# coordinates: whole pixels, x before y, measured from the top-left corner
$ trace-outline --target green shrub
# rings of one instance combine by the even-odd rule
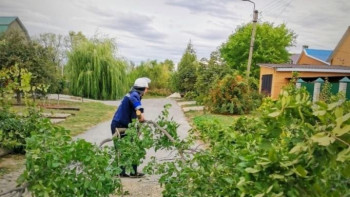
[[[12,150],[19,153],[23,153],[26,145],[25,139],[30,136],[34,133],[39,130],[37,124],[42,118],[38,112],[33,109],[30,109],[28,115],[23,116],[19,116],[11,112],[6,108],[0,110],[0,147]]]
[[[158,89],[152,88],[148,90],[147,95],[154,96],[168,96],[172,93],[171,92],[169,89],[163,88]]]
[[[197,98],[197,94],[193,91],[190,91],[186,92],[184,96],[186,98],[184,99],[191,100],[196,99]]]
[[[262,96],[258,93],[256,89],[248,88],[246,81],[244,81],[240,75],[234,75],[227,75],[215,85],[210,91],[206,104],[208,106],[209,110],[215,113],[234,114],[246,114],[257,108],[261,104],[261,100]]]
[[[61,127],[52,125],[48,119],[42,119],[36,122],[37,132],[26,139],[26,169],[20,177],[18,181],[23,184],[27,182],[29,191],[35,196],[60,196],[64,197],[77,196],[108,196],[121,186],[120,180],[117,176],[121,171],[117,164],[116,155],[112,147],[106,147],[102,149],[82,139],[72,140],[69,131]]]
[[[350,102],[339,101],[329,104],[322,102],[312,103],[308,94],[304,89],[293,89],[283,91],[277,101],[265,99],[256,116],[238,118],[233,126],[225,128],[216,122],[204,121],[195,122],[197,127],[208,147],[201,151],[197,151],[185,162],[176,161],[160,164],[159,171],[164,173],[159,181],[166,186],[162,196],[251,196],[260,197],[267,196],[278,197],[285,196],[289,197],[308,196],[350,196]]]

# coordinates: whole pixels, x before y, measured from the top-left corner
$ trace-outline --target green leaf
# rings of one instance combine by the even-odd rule
[[[253,197],[262,197],[266,194],[262,193],[260,194],[258,194]]]
[[[341,126],[345,121],[349,120],[350,116],[350,113],[347,114],[343,116],[342,117],[342,113],[340,116],[335,115],[337,116],[336,122],[337,124],[337,126]],[[336,108],[339,109],[341,108]]]
[[[319,133],[318,133],[312,136],[311,139],[313,142],[317,143],[322,146],[327,146],[335,141],[335,138],[330,136],[326,133],[325,132],[321,132]]]
[[[307,148],[304,143],[299,143],[293,147],[289,152],[289,153],[293,154],[297,154],[306,150]]]
[[[233,179],[229,177],[225,177],[224,179],[227,183],[232,184],[233,183]]]
[[[281,113],[281,111],[277,111],[273,112],[267,115],[270,117],[276,117],[280,115]]]
[[[57,167],[61,164],[60,163],[54,162],[53,164],[52,162],[52,167],[56,168]]]
[[[244,177],[240,177],[240,180],[237,184],[238,188],[239,187],[245,184],[246,182]]]
[[[335,127],[332,131],[333,134],[337,136],[341,136],[347,133],[349,133],[350,129],[350,125],[347,125],[342,128],[338,127]]]
[[[308,172],[300,165],[298,165],[294,170],[294,172],[298,175],[302,177],[306,177],[306,176]]]
[[[272,185],[267,189],[266,194],[270,192],[273,188],[273,185]]]
[[[314,110],[313,115],[320,117],[318,116],[324,116],[326,114],[326,110],[317,110],[319,111],[315,111]]]
[[[334,109],[334,108],[339,106],[344,102],[340,101],[337,101],[339,102],[335,102],[328,105],[328,109],[326,110],[330,111]]]
[[[337,158],[336,160],[342,162],[348,161],[350,158],[350,147],[346,148],[348,149],[345,149],[338,153]]]
[[[245,168],[245,171],[249,173],[256,173],[260,171],[261,170],[256,170],[258,169],[247,167],[249,168]]]
[[[268,176],[271,178],[274,179],[284,179],[284,176],[280,174],[272,174]]]
[[[335,114],[336,119],[337,118],[342,117],[343,113],[343,108],[338,107],[338,109],[337,107],[334,112]]]

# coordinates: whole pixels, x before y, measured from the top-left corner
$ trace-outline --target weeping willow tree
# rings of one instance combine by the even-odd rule
[[[73,95],[96,99],[102,99],[104,100],[121,98],[128,89],[128,86],[126,76],[126,64],[125,62],[114,57],[115,47],[114,41],[109,39],[99,40],[95,39],[93,40],[87,40],[74,47],[72,51],[68,53],[68,62],[66,67],[67,71],[67,77],[69,81],[69,87],[70,91]]]

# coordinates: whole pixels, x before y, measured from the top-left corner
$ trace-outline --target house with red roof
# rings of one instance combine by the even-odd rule
[[[259,91],[275,99],[277,99],[282,88],[287,85],[292,77],[292,72],[298,72],[298,78],[305,82],[312,82],[319,78],[325,80],[326,78],[330,82],[334,82],[338,83],[341,79],[350,75],[350,25],[334,50],[316,49],[312,49],[305,46],[302,51],[298,59],[296,64],[259,64],[260,68],[260,78]]]

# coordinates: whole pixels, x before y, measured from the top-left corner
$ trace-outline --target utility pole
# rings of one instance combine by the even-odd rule
[[[256,30],[256,24],[258,20],[258,10],[255,9],[255,3],[253,1],[249,0],[243,0],[241,1],[246,1],[252,3],[254,5],[253,12],[253,17],[252,32],[250,46],[250,48],[248,60],[247,71],[246,76],[247,80],[249,79],[250,71],[250,70],[252,59],[254,45]]]

